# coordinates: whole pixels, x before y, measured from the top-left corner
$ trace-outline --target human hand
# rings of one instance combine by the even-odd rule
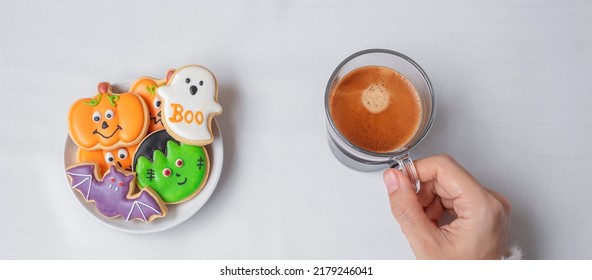
[[[408,177],[398,170],[391,168],[384,172],[384,179],[389,195],[392,212],[398,222],[414,253],[418,259],[499,259],[509,255],[509,241],[508,222],[511,205],[506,197],[484,187],[466,170],[449,155],[440,155],[414,161],[421,185],[421,190],[417,195]],[[439,226],[438,222],[443,216],[446,211],[455,218],[450,224]]]

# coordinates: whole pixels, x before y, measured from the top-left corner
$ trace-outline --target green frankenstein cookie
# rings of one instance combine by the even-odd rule
[[[206,183],[209,171],[209,160],[206,149],[201,146],[194,146],[181,143],[175,140],[164,130],[160,130],[149,135],[139,146],[134,157],[134,169],[136,173],[139,188],[149,187],[158,193],[164,202],[168,204],[175,204],[183,202],[193,197],[198,194]]]

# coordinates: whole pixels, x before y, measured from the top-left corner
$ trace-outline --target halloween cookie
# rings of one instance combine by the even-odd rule
[[[136,144],[142,140],[146,134],[148,129],[148,109],[142,98],[135,94],[129,93],[113,94],[109,83],[99,83],[98,92],[93,98],[85,98],[77,100],[70,108],[68,115],[69,134],[74,143],[81,149],[90,150],[98,150],[102,149],[109,150]]]
[[[203,188],[207,180],[210,168],[210,164],[207,152],[204,147],[191,145],[180,142],[171,137],[166,130],[160,130],[149,135],[139,146],[134,157],[133,163],[133,168],[137,175],[137,181],[140,188],[148,187],[155,190],[165,203],[170,204],[174,204],[181,203],[190,199],[197,195]]]
[[[103,215],[110,218],[123,217],[126,221],[137,219],[150,222],[157,218],[166,216],[167,212],[167,207],[159,197],[149,188],[143,188],[138,194],[133,194],[135,186],[135,177],[133,173],[128,173],[118,170],[115,166],[111,166],[108,172],[101,176],[97,173],[98,169],[96,164],[89,164],[85,163],[72,166],[66,169],[66,173],[70,180],[70,186],[78,191],[87,202],[94,202],[98,211]]]
[[[122,147],[111,150],[97,150],[93,151],[89,150],[78,149],[77,156],[77,162],[79,163],[88,162],[95,163],[98,165],[99,171],[98,169],[99,174],[102,174],[108,170],[111,165],[114,165],[125,171],[132,172],[132,160],[138,145],[138,144],[126,147]]]
[[[162,114],[161,110],[162,106],[162,102],[156,93],[158,88],[159,87],[165,85],[167,81],[171,77],[175,70],[169,70],[165,79],[161,80],[150,77],[143,77],[136,79],[127,92],[135,93],[139,95],[145,102],[148,108],[149,114],[149,122],[148,133],[150,133],[164,128],[162,121]]]
[[[198,65],[188,65],[179,69],[171,76],[166,85],[157,88],[157,93],[163,102],[162,107],[164,126],[169,134],[178,141],[186,144],[195,145],[205,145],[209,144],[213,141],[213,137],[211,127],[211,123],[214,116],[221,114],[222,108],[218,102],[218,98],[217,81],[213,74],[207,69]]]

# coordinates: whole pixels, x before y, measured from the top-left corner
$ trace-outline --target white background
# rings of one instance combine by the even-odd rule
[[[411,153],[415,158],[449,152],[486,185],[506,195],[512,201],[512,241],[523,247],[527,259],[592,259],[592,217],[589,206],[592,196],[590,185],[592,129],[592,3],[584,1],[207,1],[0,1],[0,177],[0,259],[407,259],[415,257],[391,214],[381,173],[360,173],[347,169],[334,159],[326,143],[323,97],[326,83],[335,66],[351,53],[368,48],[389,48],[416,59],[432,79],[437,101],[437,119],[428,137]],[[93,96],[100,81],[115,82],[146,75],[160,78],[169,69],[197,63],[208,67],[218,77],[223,114],[217,118],[223,135],[225,153],[223,175],[209,203],[187,222],[164,232],[143,235],[123,233],[103,225],[80,207],[68,188],[63,167],[64,143],[67,131],[67,110],[75,99]]]

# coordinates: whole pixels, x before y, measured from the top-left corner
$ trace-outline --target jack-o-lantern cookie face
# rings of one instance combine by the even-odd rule
[[[138,144],[126,147],[122,147],[111,150],[96,150],[94,151],[79,149],[77,155],[77,162],[82,163],[86,162],[91,163],[96,163],[99,169],[98,171],[101,175],[108,170],[111,165],[115,165],[120,169],[125,171],[132,172],[132,160],[137,148]]]
[[[141,98],[142,97],[148,108],[149,114],[149,122],[148,133],[150,133],[164,128],[162,120],[162,102],[156,93],[158,88],[159,87],[165,85],[168,79],[174,72],[174,70],[169,70],[167,74],[167,78],[162,80],[155,79],[150,77],[142,77],[137,79],[132,85],[129,90],[129,92],[138,94]]]
[[[165,86],[158,87],[157,92],[163,102],[163,119],[164,125],[168,133],[178,141],[184,143],[192,145],[205,145],[209,144],[213,141],[213,137],[211,127],[211,122],[214,116],[218,115],[222,112],[222,108],[218,102],[218,97],[217,82],[213,74],[207,69],[201,66],[195,65],[190,65],[181,68],[174,73]]]
[[[145,136],[148,128],[148,109],[141,97],[133,93],[112,94],[108,83],[101,83],[99,86],[99,93],[93,98],[88,98],[80,99],[71,106],[68,116],[69,126],[69,134],[73,141],[79,148],[87,150],[97,150],[102,149],[109,150],[124,146],[128,146],[136,144]]]

